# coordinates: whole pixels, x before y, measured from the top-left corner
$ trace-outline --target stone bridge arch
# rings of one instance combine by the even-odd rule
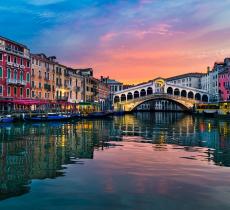
[[[114,104],[115,111],[116,110],[122,109],[125,111],[132,111],[138,106],[146,102],[154,100],[156,101],[159,100],[164,100],[173,102],[180,106],[184,111],[187,111],[192,110],[194,105],[196,101],[193,99],[188,99],[184,97],[179,96],[175,96],[166,94],[156,94],[152,95],[148,95],[144,97],[138,98],[124,102],[122,104],[122,102]]]

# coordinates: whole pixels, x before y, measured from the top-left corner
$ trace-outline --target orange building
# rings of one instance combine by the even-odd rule
[[[32,54],[31,57],[32,64],[31,67],[31,97],[34,99],[55,100],[55,68],[54,70],[55,62],[55,57],[48,57],[44,54]]]

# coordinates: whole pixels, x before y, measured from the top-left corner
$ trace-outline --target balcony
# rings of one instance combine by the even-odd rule
[[[68,89],[71,89],[73,87],[69,84],[65,84],[64,87]]]
[[[70,76],[69,72],[64,72],[64,76]]]
[[[13,63],[13,65],[14,67],[19,68],[19,64],[15,63]]]
[[[50,79],[48,77],[44,77],[44,80],[49,81]]]
[[[24,57],[29,59],[29,55],[28,55],[25,53],[24,52],[13,49],[10,47],[3,45],[2,44],[1,49],[5,51],[5,52],[9,52],[15,55],[23,56]]]
[[[15,85],[20,85],[25,86],[26,85],[26,81],[23,80],[11,79],[8,78],[7,80],[7,84],[12,85],[10,84]]]
[[[12,66],[14,64],[11,62],[7,61],[7,64],[8,66]]]
[[[78,86],[76,86],[76,92],[80,92],[81,88]]]
[[[62,97],[59,96],[55,98],[58,100],[62,100],[67,101],[68,99],[68,97],[66,96],[60,96]]]

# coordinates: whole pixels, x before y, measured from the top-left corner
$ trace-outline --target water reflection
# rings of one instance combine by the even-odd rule
[[[181,158],[206,161],[217,165],[226,166],[230,166],[230,121],[221,119],[194,117],[193,116],[175,113],[148,113],[144,112],[120,117],[115,117],[110,120],[85,120],[71,124],[55,123],[31,124],[27,123],[23,124],[15,124],[0,127],[0,149],[1,153],[0,164],[0,199],[4,199],[10,197],[20,195],[30,191],[30,184],[32,180],[37,179],[53,178],[65,175],[65,164],[84,164],[84,159],[93,159],[95,151],[111,148],[119,144],[115,144],[111,141],[128,141],[144,143],[153,143],[153,151],[165,151],[166,156],[169,149],[197,152],[197,156],[191,155],[182,156]],[[109,186],[107,190],[111,190]]]

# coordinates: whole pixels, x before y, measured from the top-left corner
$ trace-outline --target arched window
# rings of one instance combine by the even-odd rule
[[[193,91],[192,93],[191,90],[188,94],[188,98],[193,99],[194,97]]]
[[[17,70],[14,70],[14,80],[17,80]]]
[[[119,96],[115,96],[114,99],[114,103],[120,102],[120,100]]]
[[[11,77],[11,71],[8,67],[7,72],[7,78],[10,79]]]
[[[201,100],[201,95],[198,93],[196,93],[195,96],[195,100]]]
[[[121,101],[126,101],[126,96],[127,95],[123,94],[121,96]]]
[[[134,93],[134,98],[139,98],[139,93],[140,92],[136,91]]]
[[[153,94],[153,90],[152,87],[148,87],[147,90],[147,95],[149,95]]]
[[[180,92],[178,88],[177,87],[174,91],[174,95],[177,96],[181,95],[180,94]]]
[[[207,95],[203,95],[202,98],[203,103],[204,102],[208,102],[208,96]]]
[[[1,66],[0,68],[0,78],[4,77],[3,76],[3,70]]]
[[[183,97],[187,97],[187,93],[186,90],[182,90],[181,93],[182,98]]]
[[[23,72],[21,70],[20,75],[20,81],[23,81]]]
[[[31,74],[27,73],[26,78],[27,82],[30,82],[30,75]]]
[[[131,92],[130,91],[127,95],[127,100],[129,100],[133,99],[133,96]]]
[[[167,90],[167,94],[168,94],[172,95],[173,93],[173,91],[172,87],[168,87]]]
[[[146,92],[145,89],[142,89],[140,93],[140,95],[141,97],[146,96]]]

